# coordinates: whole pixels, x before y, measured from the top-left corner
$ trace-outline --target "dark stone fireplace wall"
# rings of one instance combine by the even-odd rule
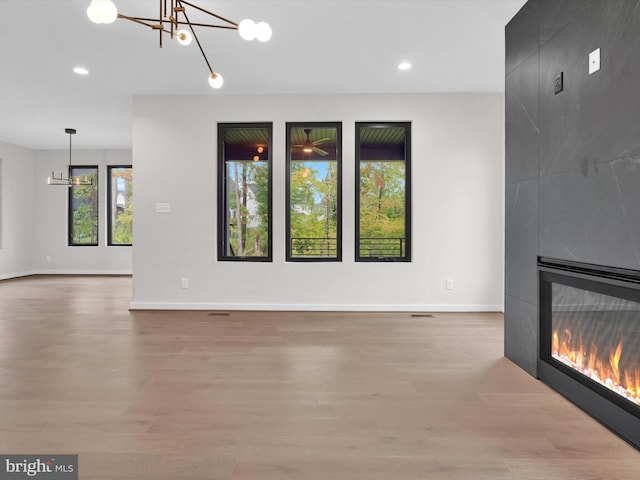
[[[505,144],[506,163],[505,168],[505,355],[532,375],[537,376],[538,342],[538,305],[537,256],[640,270],[640,0],[529,0],[506,27]],[[588,75],[588,54],[597,48],[601,49],[601,70]],[[565,90],[554,95],[554,79],[562,72]]]

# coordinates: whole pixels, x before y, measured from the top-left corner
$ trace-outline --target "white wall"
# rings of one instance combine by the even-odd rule
[[[69,150],[42,150],[35,153],[34,181],[35,205],[35,241],[33,251],[33,268],[39,273],[115,274],[130,274],[132,269],[132,248],[128,246],[107,246],[106,196],[107,188],[107,165],[125,165],[132,164],[131,150],[72,150],[72,164],[77,165],[99,165],[99,246],[68,246],[67,227],[68,187],[47,185],[46,179],[53,171],[57,175],[68,172],[69,158]]]
[[[434,310],[503,310],[503,94],[441,94],[301,96],[212,96],[201,97],[149,96],[134,98],[134,140],[135,188],[133,265],[134,269],[134,294],[132,308],[195,309]],[[358,121],[412,121],[413,227],[413,261],[409,263],[355,263],[354,258],[354,123]],[[343,261],[339,263],[285,263],[285,125],[287,121],[343,121]],[[216,122],[258,122],[273,121],[274,193],[273,263],[221,262],[216,261]],[[155,214],[156,202],[171,202],[171,214]],[[456,288],[447,292],[444,280],[453,278]],[[180,289],[180,277],[189,278],[189,289]]]
[[[34,268],[32,254],[33,250],[35,230],[34,215],[34,187],[33,183],[34,167],[34,151],[8,144],[0,143],[0,279],[32,274]]]

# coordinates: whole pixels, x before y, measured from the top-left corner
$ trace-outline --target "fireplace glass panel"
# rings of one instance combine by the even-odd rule
[[[640,303],[635,302],[553,282],[551,292],[551,357],[582,377],[599,384],[636,407],[640,407]]]

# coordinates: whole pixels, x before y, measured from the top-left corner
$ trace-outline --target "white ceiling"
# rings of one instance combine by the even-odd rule
[[[73,148],[131,148],[132,138],[132,99],[134,95],[209,95],[388,93],[446,92],[495,92],[504,91],[504,27],[526,0],[190,0],[235,22],[248,18],[267,21],[274,31],[270,43],[246,42],[234,31],[214,29],[197,30],[207,56],[226,81],[222,89],[214,90],[207,85],[208,70],[195,44],[183,47],[165,37],[165,47],[158,49],[158,34],[147,28],[121,19],[110,25],[91,24],[85,13],[90,0],[0,0],[3,21],[0,30],[0,141],[35,149],[64,149],[69,142],[63,128],[77,128]],[[156,16],[158,0],[113,0],[121,13],[133,16]],[[71,70],[78,64],[90,69],[90,75],[80,77]],[[414,65],[410,71],[399,71],[396,66],[405,59]]]

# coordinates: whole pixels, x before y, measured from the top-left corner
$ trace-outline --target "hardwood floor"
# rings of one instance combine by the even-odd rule
[[[432,318],[400,313],[191,312],[129,312],[131,281],[128,277],[31,277],[0,282],[0,453],[43,454],[79,453],[80,480],[147,479],[267,480],[284,479],[324,480],[509,479],[636,479],[640,474],[640,453],[503,357],[502,315],[436,313]]]

